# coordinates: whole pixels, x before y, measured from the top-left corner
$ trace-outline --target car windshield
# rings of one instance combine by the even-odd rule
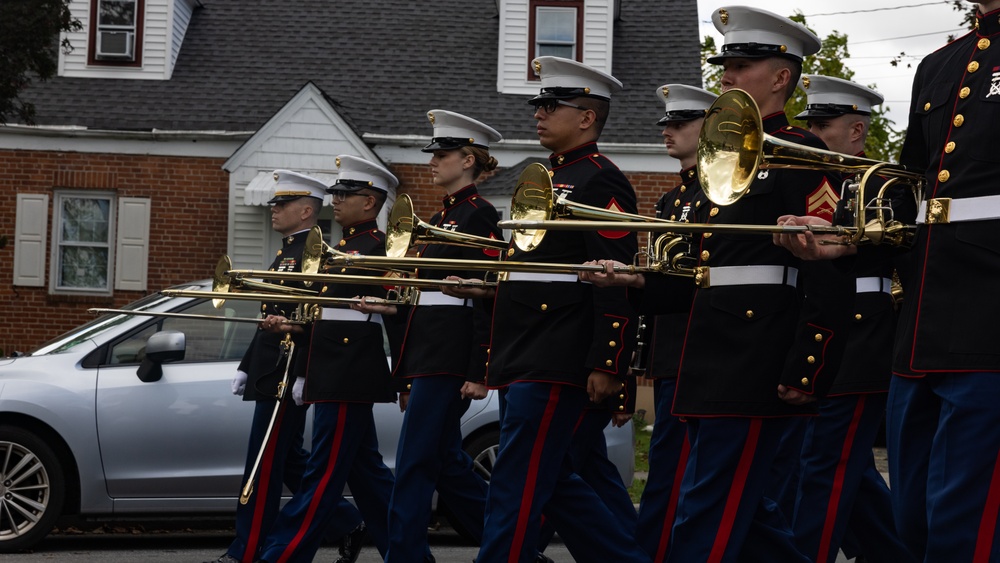
[[[31,351],[28,355],[35,356],[63,353],[88,340],[134,317],[124,314],[107,313],[81,326],[75,328],[51,340]],[[145,310],[154,308],[172,299],[156,293],[149,295],[127,305],[121,308],[127,310]],[[204,289],[199,286],[183,286],[187,289]]]

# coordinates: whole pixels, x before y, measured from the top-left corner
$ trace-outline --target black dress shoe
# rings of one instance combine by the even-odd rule
[[[339,550],[340,557],[335,563],[355,563],[359,557],[364,543],[367,537],[367,530],[366,526],[363,522],[342,538]]]

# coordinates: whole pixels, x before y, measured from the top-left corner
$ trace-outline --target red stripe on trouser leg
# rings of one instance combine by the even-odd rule
[[[261,467],[254,496],[253,519],[245,550],[242,559],[242,563],[251,563],[256,560],[258,543],[262,540],[260,536],[263,523],[262,522],[266,507],[266,503],[273,466],[274,453],[280,432],[281,423],[287,403],[282,402],[279,406],[274,425],[269,436],[270,440],[265,446],[265,450],[261,460]]]
[[[530,513],[537,480],[539,461],[541,457],[545,442],[558,402],[560,390],[560,385],[552,385],[548,401],[543,415],[532,451],[522,497],[512,545],[508,558],[509,563],[518,563],[518,558],[522,548],[528,520]]]
[[[816,556],[816,563],[826,563],[834,529],[844,484],[844,478],[855,438],[864,410],[866,397],[862,394],[858,400],[848,429],[835,472],[830,496],[827,506],[827,511],[820,539],[819,547]]]
[[[754,457],[762,426],[762,419],[752,419],[749,423],[749,427],[747,436],[727,499],[719,529],[708,559],[708,563],[717,563],[722,561],[736,517],[746,481]]]
[[[324,493],[328,485],[332,473],[336,467],[344,434],[348,407],[344,405],[339,405],[336,429],[324,473],[311,499],[309,506],[298,531],[279,558],[278,563],[283,563],[287,562],[303,538],[310,525],[315,514],[323,498]]]
[[[686,433],[685,433],[671,491],[671,495],[668,504],[662,527],[660,541],[658,545],[656,555],[653,561],[658,562],[665,560],[674,519],[675,517],[681,483],[686,467],[690,449],[690,443]]]
[[[991,561],[990,556],[998,518],[998,511],[1000,511],[1000,454],[995,464],[992,477],[978,533],[973,559],[973,563],[986,563]]]

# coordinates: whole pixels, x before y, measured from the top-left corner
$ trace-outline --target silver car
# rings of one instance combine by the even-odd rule
[[[25,356],[0,358],[0,552],[28,549],[46,536],[60,515],[103,516],[205,515],[233,513],[240,490],[253,405],[230,393],[230,380],[257,325],[236,320],[257,317],[259,302],[228,299],[220,310],[208,300],[153,295],[130,304],[127,309],[227,317],[235,320],[107,314],[62,335]],[[497,397],[492,391],[486,400],[473,402],[462,423],[465,447],[487,479],[499,442]],[[375,417],[384,463],[392,469],[402,416],[396,404],[376,404]],[[631,482],[634,462],[631,425],[606,430],[609,452],[627,484]],[[185,285],[178,289],[210,289],[208,280]]]

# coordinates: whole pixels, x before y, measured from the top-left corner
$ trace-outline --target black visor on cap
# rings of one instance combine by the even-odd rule
[[[466,146],[475,146],[475,144],[470,138],[448,137],[433,137],[430,144],[426,145],[422,150],[422,152],[433,152],[436,150],[451,150],[460,148]]]
[[[366,188],[373,189],[377,189],[366,181],[347,179],[338,179],[334,185],[327,188],[326,191],[331,194],[338,191],[347,192],[355,192]]]
[[[707,111],[703,110],[677,110],[675,111],[668,111],[657,123],[657,125],[665,125],[671,122],[680,122],[689,121],[705,117]]]
[[[311,196],[293,195],[277,195],[267,201],[267,205],[273,205],[279,203],[284,203],[296,200],[302,197],[309,197]]]
[[[803,112],[794,117],[800,120],[812,118],[832,118],[847,114],[870,115],[870,112],[863,111],[855,109],[853,105],[839,104],[808,104]]]
[[[787,58],[801,63],[801,58],[783,51],[781,45],[763,44],[752,42],[748,43],[741,43],[727,44],[723,45],[721,53],[712,57],[706,59],[709,64],[722,64],[726,58],[764,58],[777,56]]]
[[[588,97],[598,99],[608,99],[601,96],[597,96],[589,93],[589,89],[581,87],[577,88],[563,87],[547,87],[541,89],[539,94],[527,101],[528,104],[537,105],[538,101],[549,99],[560,99],[564,100],[579,97]]]

